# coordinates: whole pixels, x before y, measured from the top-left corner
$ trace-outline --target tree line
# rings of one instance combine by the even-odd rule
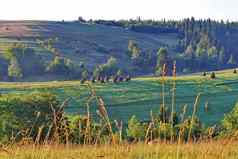
[[[229,68],[237,66],[238,54],[237,55],[238,49],[235,44],[238,43],[238,39],[236,35],[238,32],[238,22],[221,21],[217,21],[210,19],[202,19],[196,20],[194,17],[181,20],[165,20],[167,19],[159,20],[142,20],[139,16],[137,19],[123,20],[116,21],[98,20],[94,20],[84,21],[84,22],[96,24],[114,26],[121,27],[137,32],[153,34],[176,34],[178,38],[178,43],[170,49],[168,46],[161,46],[170,50],[170,58],[177,61],[177,64],[179,69],[178,71],[183,73],[200,71],[209,70],[214,70],[218,69]],[[128,47],[133,63],[142,67],[149,63],[150,67],[156,65],[156,60],[153,60],[152,56],[156,57],[156,52],[153,50],[147,51],[149,50],[137,49],[139,48],[136,42],[129,41]]]

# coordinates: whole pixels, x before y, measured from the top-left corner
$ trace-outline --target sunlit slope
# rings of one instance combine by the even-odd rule
[[[0,52],[4,52],[9,46],[15,43],[22,43],[33,48],[47,60],[52,58],[51,54],[48,49],[43,48],[38,44],[39,40],[46,40],[50,38],[57,38],[58,40],[53,44],[58,53],[62,56],[70,59],[77,63],[84,62],[88,67],[92,67],[98,64],[104,63],[110,56],[114,56],[121,63],[126,67],[130,67],[131,63],[127,55],[128,41],[132,40],[136,41],[141,49],[155,51],[161,46],[175,47],[178,41],[178,38],[176,34],[151,34],[137,33],[124,28],[92,24],[84,24],[77,22],[63,22],[41,21],[0,21]]]
[[[187,115],[190,115],[196,97],[200,92],[199,104],[197,112],[197,116],[203,121],[210,124],[214,124],[222,119],[225,113],[229,112],[237,101],[238,97],[238,74],[234,74],[232,70],[216,72],[216,79],[210,79],[209,73],[205,78],[199,74],[196,74],[188,76],[180,76],[176,78],[176,109],[179,114],[182,110],[183,106],[187,104],[188,108]],[[161,90],[161,78],[151,77],[135,78],[131,81],[118,84],[108,83],[110,84],[92,84],[96,89],[97,95],[102,96],[105,101],[111,119],[126,120],[133,115],[135,115],[142,120],[149,120],[151,111],[156,115],[162,102]],[[82,85],[77,81],[71,81],[59,82],[28,83],[1,83],[0,86],[2,93],[23,93],[35,91],[48,91],[55,92],[62,100],[72,96],[72,100],[66,110],[69,113],[84,113],[86,108],[85,109],[86,102],[90,93],[86,85]],[[168,77],[165,84],[166,88],[165,97],[166,105],[169,109],[171,106],[173,77]],[[95,104],[91,104],[91,111],[95,118],[97,107]],[[206,104],[208,107],[208,113],[205,108]]]

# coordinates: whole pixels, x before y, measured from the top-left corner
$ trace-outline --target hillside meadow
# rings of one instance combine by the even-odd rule
[[[188,111],[186,115],[190,116],[196,96],[201,93],[198,105],[198,116],[204,124],[212,125],[218,123],[224,116],[224,114],[231,111],[237,101],[238,93],[238,75],[233,73],[233,70],[222,71],[216,72],[216,79],[210,79],[209,72],[205,78],[201,73],[183,76],[178,76],[176,79],[176,100],[175,100],[177,112],[181,112],[184,105],[188,105]],[[120,120],[127,121],[133,115],[134,115],[143,121],[149,120],[151,111],[156,114],[157,113],[162,102],[161,91],[161,78],[157,77],[143,77],[139,78],[136,78],[131,81],[114,84],[112,82],[104,84],[97,83],[93,84],[97,93],[97,95],[102,97],[106,104],[106,106],[109,116],[113,120]],[[10,83],[4,82],[0,83],[1,93],[4,94],[23,94],[33,92],[52,92],[58,95],[62,101],[70,97],[71,99],[69,104],[65,109],[68,114],[85,114],[86,108],[86,104],[90,91],[86,84],[82,84],[78,81],[53,81],[51,82],[36,82],[30,83],[26,82],[20,83]],[[173,77],[167,77],[165,85],[165,102],[168,107],[171,105]],[[95,117],[97,108],[96,104],[92,103],[90,108]]]

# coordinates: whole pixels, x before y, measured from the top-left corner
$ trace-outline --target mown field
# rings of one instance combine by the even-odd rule
[[[217,123],[223,118],[225,113],[230,112],[237,101],[238,93],[238,74],[233,74],[233,70],[228,70],[216,72],[217,79],[211,80],[209,74],[205,77],[201,76],[201,74],[195,74],[187,76],[180,76],[176,78],[176,106],[177,112],[181,112],[184,105],[188,104],[188,110],[187,115],[190,115],[193,108],[193,104],[198,93],[201,93],[199,101],[198,113],[197,114],[204,123],[211,125]],[[111,119],[123,120],[125,121],[133,115],[135,115],[142,120],[148,120],[150,117],[150,112],[157,113],[162,102],[161,89],[162,91],[161,82],[161,78],[155,77],[144,77],[142,78],[136,78],[131,81],[117,84],[110,83],[104,84],[93,84],[93,87],[96,89],[97,95],[102,96],[105,101],[108,112]],[[50,82],[28,83],[0,83],[0,89],[1,93],[24,93],[38,91],[48,91],[56,93],[62,101],[68,97],[72,98],[66,110],[70,114],[84,113],[86,109],[86,103],[90,94],[89,90],[85,84],[81,85],[79,81],[54,81]],[[165,102],[167,106],[170,107],[171,103],[172,86],[173,78],[169,76],[166,80]],[[91,111],[95,117],[97,108],[92,102],[91,107]],[[208,105],[208,111],[205,111],[205,105]]]

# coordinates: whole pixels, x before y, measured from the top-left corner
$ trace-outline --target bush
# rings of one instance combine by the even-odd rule
[[[210,77],[211,79],[215,79],[216,78],[215,73],[216,72],[212,72]]]
[[[46,126],[52,121],[52,113],[51,106],[56,108],[58,106],[59,102],[56,98],[56,96],[52,94],[48,93],[30,93],[32,94],[24,95],[25,94],[17,95],[12,94],[10,95],[2,95],[0,98],[0,141],[5,142],[3,141],[8,141],[12,135],[16,135],[19,131],[32,129],[32,133],[30,135],[33,137],[35,137],[37,133],[37,128],[38,128],[43,125]]]
[[[146,129],[144,125],[138,120],[137,120],[136,116],[132,116],[130,120],[128,122],[128,126],[127,133],[128,137],[129,137],[135,140],[140,140],[144,139],[144,138],[146,134]]]
[[[202,124],[198,118],[196,117],[194,117],[193,125],[191,131],[191,139],[196,140],[200,138],[203,134],[204,132],[204,128]],[[191,126],[191,118],[188,118],[181,123],[176,126],[181,130],[182,130],[181,135],[181,139],[185,140],[185,141],[189,140],[188,137],[189,137],[189,133]],[[178,135],[178,131],[176,134]]]
[[[232,132],[238,131],[238,104],[236,104],[236,105],[230,113],[226,114],[222,122],[222,126],[223,126],[225,132],[230,133],[234,133]]]

